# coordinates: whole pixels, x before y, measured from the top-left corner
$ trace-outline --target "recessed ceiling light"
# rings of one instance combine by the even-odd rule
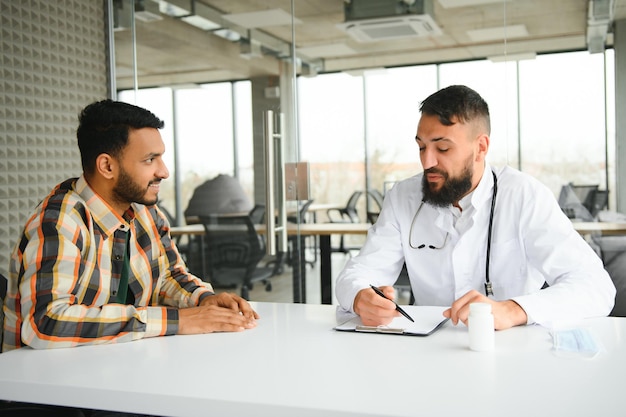
[[[468,30],[467,33],[471,40],[475,42],[498,40],[526,37],[529,35],[525,25],[510,25],[512,26],[485,28],[487,29]]]
[[[340,56],[351,55],[357,52],[345,44],[341,43],[336,44],[321,45],[315,46],[298,48],[298,52],[311,58],[318,58],[325,57]]]
[[[511,0],[438,0],[442,7],[446,8],[450,8],[463,7],[480,5],[494,3],[501,3],[505,1],[513,1]]]
[[[506,54],[494,56],[489,56],[487,59],[493,62],[508,62],[524,60],[530,60],[536,58],[536,53],[532,52],[528,52],[528,53]]]
[[[223,18],[238,25],[249,29],[254,28],[271,26],[290,25],[292,22],[292,15],[281,9],[271,9],[269,10],[265,10],[253,12],[232,14],[227,14],[223,15]],[[301,23],[301,20],[294,17],[293,22],[295,24]]]

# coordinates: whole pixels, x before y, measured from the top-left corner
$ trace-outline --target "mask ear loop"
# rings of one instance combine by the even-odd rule
[[[494,213],[497,191],[497,178],[495,172],[492,171],[494,181],[492,198],[488,230],[487,248],[486,261],[486,266],[485,291],[486,297],[493,296],[493,291],[489,276],[490,264],[491,241],[492,239],[492,230]]]

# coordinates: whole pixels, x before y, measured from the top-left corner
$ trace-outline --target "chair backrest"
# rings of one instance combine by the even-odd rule
[[[306,215],[310,206],[314,202],[313,198],[308,200],[298,202],[298,212],[297,216],[295,215],[288,216],[287,219],[290,222],[295,223],[299,222],[302,223],[306,222]]]
[[[383,194],[379,191],[375,189],[370,189],[367,191],[368,199],[368,204],[366,212],[367,218],[368,221],[373,224],[375,223],[382,208],[383,204]]]
[[[265,218],[266,206],[261,204],[255,204],[253,208],[250,210],[249,215],[253,224],[262,224]]]
[[[343,209],[343,213],[349,217],[351,221],[356,223],[360,222],[360,220],[357,211],[357,203],[359,199],[363,193],[363,191],[359,191],[357,190],[351,195],[347,203],[345,208]]]
[[[377,208],[379,212],[382,208],[383,204],[383,196],[381,192],[376,189],[370,189],[366,192],[368,193],[368,198],[375,203],[376,207],[372,207],[370,204],[369,211],[375,212],[374,208]]]
[[[607,190],[598,190],[594,192],[594,197],[590,212],[594,219],[600,211],[607,209],[608,205],[608,200],[609,196]]]
[[[379,216],[380,212],[372,211],[368,211],[367,213],[367,217],[368,221],[372,224],[376,223],[377,220]]]
[[[589,209],[584,205],[580,198],[585,198],[586,200],[588,194],[594,194],[594,189],[598,186],[574,186],[570,183],[562,186],[558,200],[558,203],[560,207],[569,218],[576,219],[580,219],[586,221],[592,221],[593,219]]]
[[[595,194],[598,190],[599,186],[594,184],[595,185],[576,185],[569,183],[570,187],[578,199],[589,212],[593,211],[592,210],[595,197]]]
[[[265,254],[264,241],[257,232],[249,215],[238,216],[226,215],[215,215],[213,216],[201,216],[200,220],[205,228],[206,254],[206,259],[209,275],[215,274],[216,270],[231,269],[244,269],[250,272],[254,270]]]

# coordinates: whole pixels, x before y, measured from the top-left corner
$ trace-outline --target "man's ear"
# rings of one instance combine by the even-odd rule
[[[477,161],[484,161],[486,157],[489,147],[490,141],[490,137],[486,134],[481,134],[477,139],[477,153],[476,157]]]
[[[118,164],[115,158],[105,153],[101,153],[96,159],[96,172],[101,176],[106,179],[111,179],[115,178]]]

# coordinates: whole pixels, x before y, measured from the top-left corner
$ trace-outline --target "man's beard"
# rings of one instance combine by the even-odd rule
[[[156,179],[150,182],[147,187],[143,187],[133,180],[133,179],[125,170],[121,168],[119,178],[117,183],[113,189],[113,193],[116,199],[120,202],[129,204],[135,202],[144,205],[153,205],[158,202],[158,198],[148,200],[146,197],[147,191],[150,185],[157,182],[160,182],[160,179]]]
[[[439,207],[445,207],[457,202],[471,189],[473,172],[473,168],[470,159],[459,177],[455,178],[450,178],[447,173],[434,168],[429,169],[424,171],[424,175],[422,181],[423,201]],[[444,182],[441,188],[436,192],[431,189],[426,177],[427,173],[436,173],[444,176]]]

